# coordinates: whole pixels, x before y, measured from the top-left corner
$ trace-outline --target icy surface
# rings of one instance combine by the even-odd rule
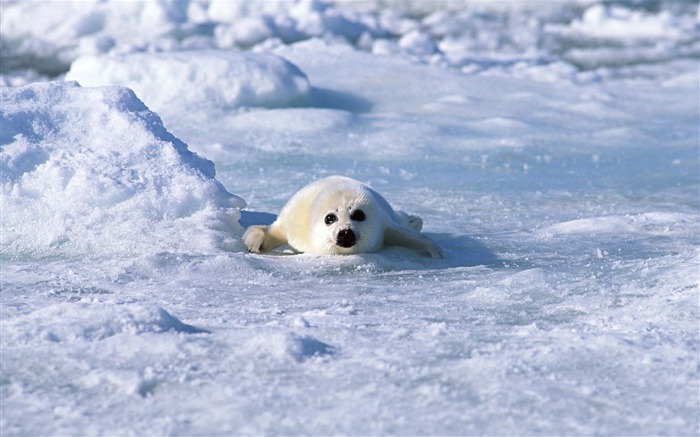
[[[0,155],[2,190],[0,345],[1,435],[387,435],[697,435],[700,385],[698,307],[700,265],[698,5],[691,2],[355,2],[351,3],[190,0],[141,2],[2,2],[0,83],[15,86],[52,79],[50,83],[2,88]],[[425,231],[443,246],[447,257],[437,261],[401,247],[359,256],[321,257],[280,252],[263,256],[243,253],[241,225],[269,222],[298,187],[329,174],[344,174],[371,184],[395,207],[422,216]]]

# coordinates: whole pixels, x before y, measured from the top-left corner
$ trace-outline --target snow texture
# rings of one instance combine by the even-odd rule
[[[557,2],[447,1],[415,2],[229,1],[225,0],[60,2],[2,1],[0,140],[0,435],[699,435],[700,164],[699,160],[700,25],[697,2]],[[354,256],[313,256],[282,250],[266,255],[247,254],[240,240],[244,226],[271,222],[292,194],[307,183],[336,173],[368,183],[397,208],[423,217],[424,229],[446,252],[440,261],[400,247]]]

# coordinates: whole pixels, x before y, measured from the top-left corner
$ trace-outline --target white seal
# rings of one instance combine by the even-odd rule
[[[412,216],[400,211],[395,211],[381,195],[368,186],[358,181],[343,176],[331,176],[312,183],[299,190],[286,204],[275,221],[269,226],[250,226],[243,235],[243,241],[249,251],[254,253],[267,252],[286,244],[297,251],[315,254],[352,254],[377,251],[385,245],[396,245],[424,251],[434,258],[442,258],[442,251],[438,244],[420,232],[423,223],[420,217]]]

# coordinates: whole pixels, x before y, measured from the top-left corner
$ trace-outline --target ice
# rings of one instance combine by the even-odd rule
[[[2,92],[0,143],[2,191],[0,242],[1,435],[698,435],[700,232],[698,148],[700,38],[697,2],[462,2],[188,1],[2,2],[0,57]],[[267,255],[246,254],[239,238],[245,225],[270,223],[296,189],[330,174],[343,174],[370,184],[394,206],[423,218],[425,231],[444,248],[445,258],[437,261],[399,246],[356,256],[315,256],[283,250]]]

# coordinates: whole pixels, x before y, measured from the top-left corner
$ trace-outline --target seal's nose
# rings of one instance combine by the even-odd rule
[[[336,238],[336,244],[341,247],[346,248],[350,248],[356,244],[357,240],[355,233],[350,229],[344,229],[339,231]]]

